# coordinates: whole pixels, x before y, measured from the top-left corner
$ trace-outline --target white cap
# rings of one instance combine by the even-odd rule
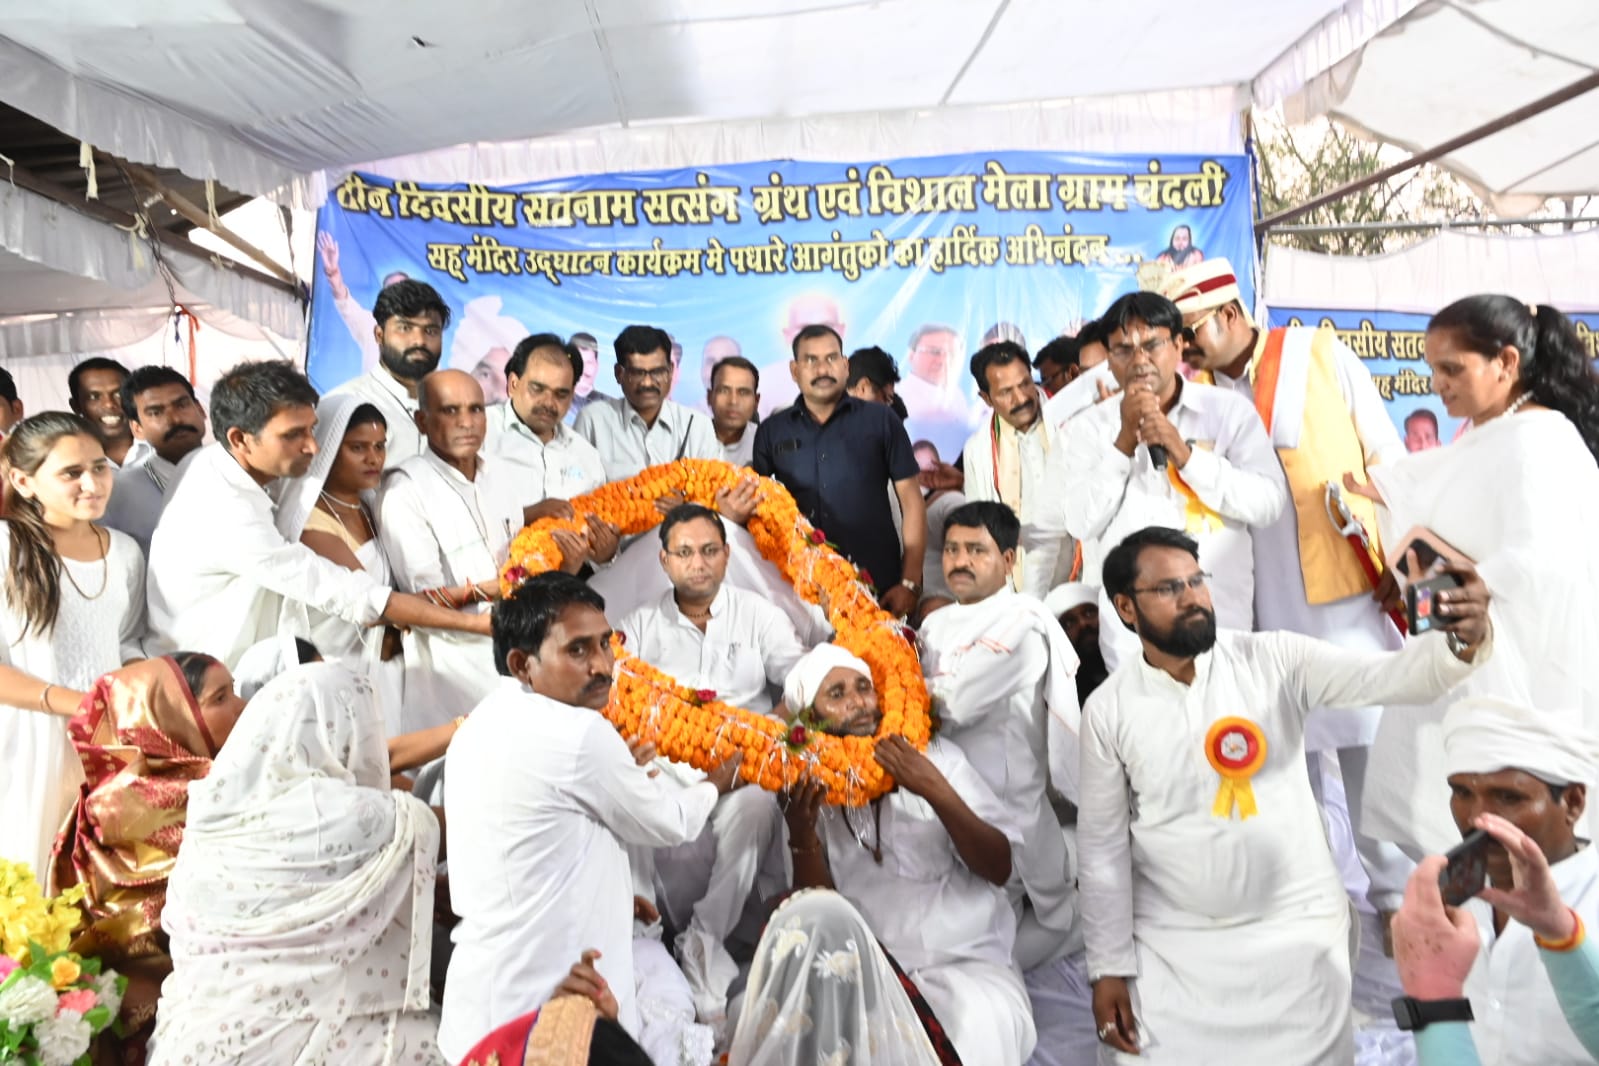
[[[826,677],[836,668],[842,667],[854,670],[870,679],[871,670],[868,664],[836,644],[826,643],[817,646],[799,660],[790,672],[784,686],[784,700],[791,713],[798,713],[811,707]]]

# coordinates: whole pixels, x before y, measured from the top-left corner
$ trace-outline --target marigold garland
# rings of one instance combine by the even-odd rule
[[[691,690],[626,651],[618,634],[616,683],[605,714],[628,738],[652,741],[662,755],[707,771],[736,753],[743,752],[742,777],[773,792],[811,776],[826,786],[829,804],[858,806],[889,791],[894,781],[873,758],[877,738],[898,733],[923,750],[930,736],[929,699],[916,653],[901,626],[877,602],[856,571],[802,515],[789,492],[774,479],[760,477],[757,508],[746,526],[758,549],[807,602],[826,605],[837,643],[869,664],[883,717],[876,737],[836,737],[811,728],[793,732],[793,723],[728,705],[707,692]],[[582,532],[589,514],[612,524],[625,536],[647,532],[663,519],[654,501],[677,492],[689,502],[714,507],[716,494],[753,475],[748,471],[717,460],[684,460],[654,467],[571,500],[573,519],[544,518],[524,528],[514,539],[500,581],[505,595],[534,574],[559,568],[563,558],[552,531]]]

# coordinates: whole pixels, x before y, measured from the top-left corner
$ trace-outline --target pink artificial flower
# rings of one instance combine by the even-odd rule
[[[813,528],[809,536],[812,543],[820,545],[826,542],[825,534],[819,529]]]
[[[717,698],[717,691],[708,689],[695,690],[695,699],[701,704],[708,704],[714,702]]]
[[[521,566],[513,566],[506,571],[504,576],[506,581],[514,585],[520,585],[528,579],[529,575],[526,569]]]
[[[80,989],[62,994],[58,999],[57,1014],[68,1010],[77,1012],[81,1015],[86,1014],[95,1007],[98,1001],[96,994],[92,989]]]
[[[10,974],[20,967],[19,963],[8,956],[0,955],[0,983],[8,978]]]
[[[806,743],[808,739],[808,735],[804,725],[796,724],[788,731],[788,742],[790,746],[797,747],[803,747]]]

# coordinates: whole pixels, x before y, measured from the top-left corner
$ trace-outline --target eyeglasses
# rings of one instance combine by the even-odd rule
[[[663,381],[669,378],[673,369],[670,365],[653,368],[637,368],[625,365],[621,370],[624,376],[633,381],[638,381],[646,378],[658,381]]]
[[[1204,587],[1211,574],[1207,572],[1201,571],[1186,579],[1174,579],[1161,582],[1147,588],[1132,588],[1131,592],[1150,594],[1164,600],[1176,600],[1185,590],[1197,591]]]
[[[708,544],[697,549],[687,546],[674,550],[670,550],[665,553],[685,562],[690,561],[697,555],[708,561],[714,560],[727,550],[726,545]]]
[[[1131,359],[1139,352],[1152,359],[1156,357],[1165,347],[1174,343],[1174,339],[1168,336],[1151,339],[1138,346],[1126,345],[1119,345],[1108,350],[1111,358],[1121,363]]]
[[[1195,343],[1197,331],[1204,323],[1217,314],[1221,307],[1215,307],[1190,325],[1182,327],[1178,332],[1178,336],[1182,339],[1185,344],[1190,346]]]

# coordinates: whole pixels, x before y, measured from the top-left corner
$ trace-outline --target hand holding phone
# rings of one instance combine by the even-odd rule
[[[1458,907],[1481,893],[1487,884],[1487,853],[1494,840],[1488,833],[1480,829],[1474,829],[1462,842],[1446,854],[1447,865],[1439,877],[1440,893],[1446,906]]]
[[[1405,590],[1409,629],[1412,635],[1419,635],[1431,630],[1446,627],[1451,620],[1446,609],[1440,617],[1439,608],[1444,605],[1437,600],[1437,593],[1442,590],[1455,590],[1463,587],[1461,580],[1451,573],[1443,574],[1410,584]]]

